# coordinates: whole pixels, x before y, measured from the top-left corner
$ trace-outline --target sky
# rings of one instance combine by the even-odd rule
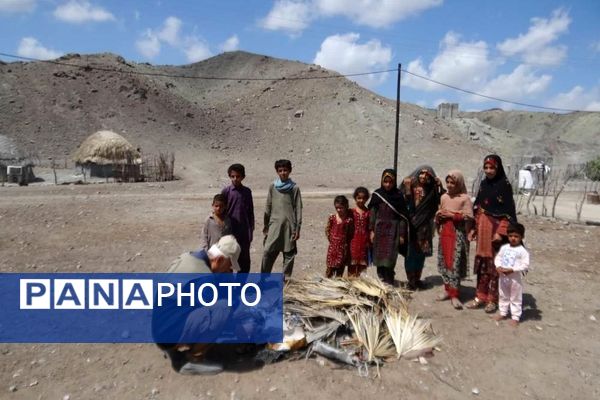
[[[441,102],[458,102],[461,110],[483,110],[498,107],[507,110],[522,109],[548,111],[552,109],[600,111],[600,0],[561,1],[545,0],[279,0],[0,0],[0,53],[39,59],[53,59],[70,52],[83,54],[112,52],[132,61],[164,65],[181,65],[198,62],[226,51],[240,50],[319,65],[343,74],[376,73],[350,77],[361,85],[383,96],[396,99],[398,64],[402,67],[401,100],[434,109]],[[15,58],[0,56],[1,61],[10,62]],[[534,108],[515,103],[549,108]]]

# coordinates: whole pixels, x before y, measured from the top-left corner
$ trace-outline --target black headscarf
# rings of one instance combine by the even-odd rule
[[[406,204],[403,193],[397,188],[397,177],[396,172],[392,169],[385,169],[382,174],[381,181],[381,187],[374,191],[382,197],[402,215],[407,216],[407,211]],[[369,204],[369,208],[377,207],[384,202],[378,195],[372,196]],[[384,190],[383,184],[384,180],[387,176],[393,179],[392,189],[388,191]]]
[[[485,157],[483,165],[488,164],[493,164],[496,168],[496,174],[492,179],[484,178],[481,182],[477,196],[474,203],[474,212],[476,213],[478,209],[482,209],[485,213],[495,217],[503,217],[507,218],[512,222],[517,222],[515,206],[511,184],[508,179],[504,170],[501,158],[493,154]]]
[[[417,206],[415,203],[412,194],[409,199],[409,212],[413,226],[417,227],[430,222],[433,218],[439,207],[441,195],[443,194],[443,189],[438,187],[435,179],[436,175],[432,167],[427,165],[423,165],[415,169],[411,175],[406,179],[410,179],[410,183],[411,193],[413,188],[419,184],[418,180],[421,172],[426,170],[430,177],[428,181],[424,186],[425,195]]]

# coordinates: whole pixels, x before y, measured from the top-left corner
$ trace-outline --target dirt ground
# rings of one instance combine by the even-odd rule
[[[383,365],[380,377],[359,377],[357,371],[308,360],[286,361],[250,371],[233,370],[209,377],[186,377],[173,372],[159,350],[152,344],[0,344],[0,399],[84,399],[107,398],[130,399],[206,399],[359,398],[462,399],[470,397],[489,399],[588,399],[600,397],[600,314],[598,269],[600,228],[530,217],[522,217],[527,229],[526,240],[532,256],[532,268],[525,281],[524,320],[517,329],[491,321],[483,311],[454,311],[448,303],[439,303],[434,300],[442,288],[433,258],[428,259],[425,272],[430,289],[416,293],[411,304],[412,311],[431,319],[434,329],[444,338],[439,351],[424,364],[403,360]],[[8,272],[163,272],[171,260],[183,251],[196,248],[200,225],[208,212],[213,190],[202,190],[183,181],[169,183],[10,187],[0,188],[0,271]],[[323,231],[327,215],[332,212],[331,196],[306,188],[304,194],[304,223],[294,275],[323,273],[326,243]],[[253,186],[259,230],[265,198],[261,189]],[[258,271],[261,251],[260,240],[256,240],[252,253],[253,271]],[[463,296],[465,301],[474,295],[474,280],[466,280]],[[404,272],[399,261],[397,278],[404,279]]]

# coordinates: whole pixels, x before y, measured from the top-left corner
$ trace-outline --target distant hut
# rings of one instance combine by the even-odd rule
[[[141,162],[139,151],[123,137],[115,132],[102,130],[95,133],[84,140],[74,155],[73,158],[77,166],[81,167],[88,176],[103,177],[109,177],[134,178],[139,176],[139,166]]]
[[[16,145],[13,140],[4,135],[0,135],[0,182],[12,182],[22,184],[26,184],[33,181],[35,177],[33,173],[33,167],[34,165],[31,159],[24,154]]]

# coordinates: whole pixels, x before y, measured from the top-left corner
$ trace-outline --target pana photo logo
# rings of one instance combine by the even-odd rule
[[[32,274],[0,273],[0,302],[4,310],[0,314],[0,343],[116,343],[120,342],[137,343],[178,343],[182,342],[217,343],[264,343],[281,341],[283,334],[283,274],[247,274],[127,273],[60,273]]]
[[[207,307],[214,306],[219,300],[219,291],[225,287],[227,307],[232,307],[234,303],[234,297],[238,297],[245,306],[252,307],[256,306],[261,300],[261,289],[256,283],[222,282],[216,284],[209,282],[198,284],[192,282],[188,284],[181,282],[174,283],[166,282],[155,282],[151,279],[37,279],[20,279],[20,309],[153,309],[156,292],[156,307],[163,307],[163,299],[176,297],[178,307],[189,306],[193,307],[197,304]]]

